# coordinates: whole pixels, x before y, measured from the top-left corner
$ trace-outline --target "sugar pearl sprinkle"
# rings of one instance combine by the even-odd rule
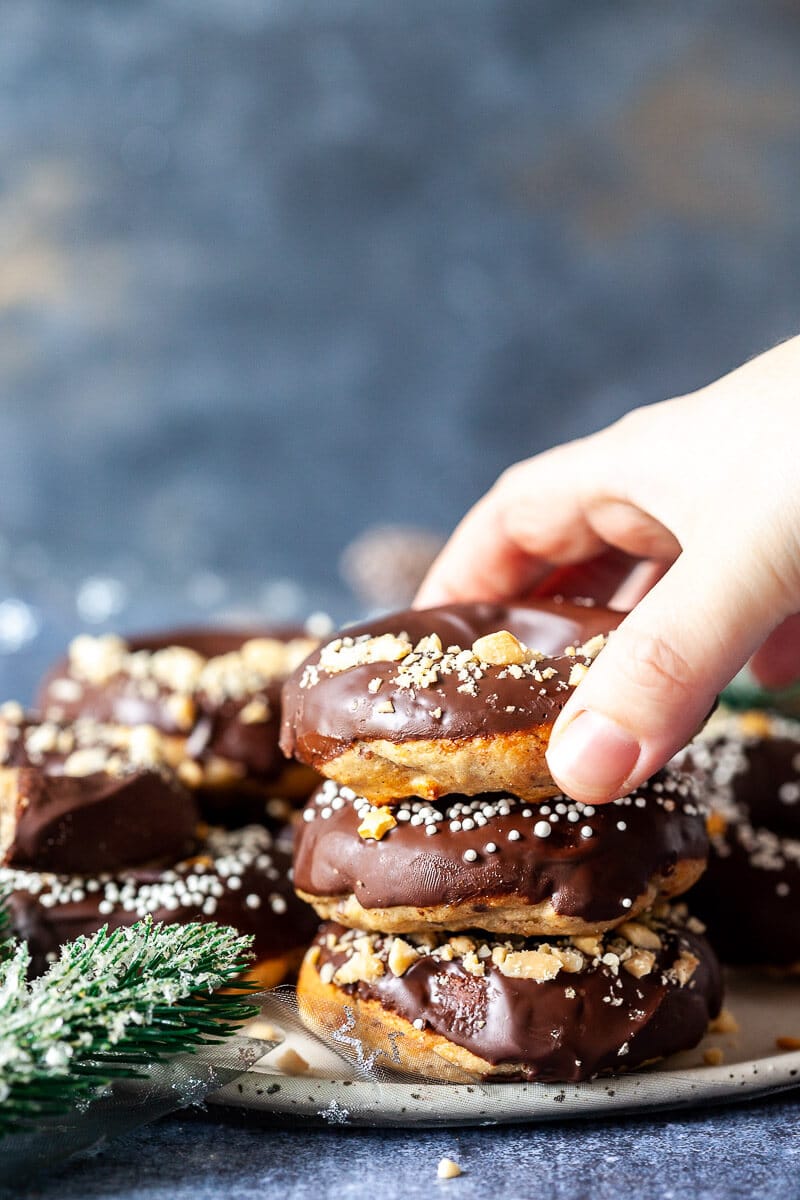
[[[234,831],[210,829],[201,857],[182,862],[172,869],[164,871],[156,881],[144,882],[122,872],[115,876],[105,873],[95,877],[57,875],[41,872],[0,869],[0,891],[21,891],[36,897],[45,909],[81,901],[87,892],[98,896],[98,910],[101,916],[109,916],[121,910],[141,918],[161,910],[176,912],[182,909],[195,909],[209,918],[215,914],[219,900],[225,893],[242,889],[242,875],[253,868],[274,885],[279,885],[282,875],[273,853],[273,842],[268,830],[255,825]],[[273,914],[282,915],[287,911],[286,898],[275,890],[269,897],[268,904]],[[248,909],[258,909],[263,903],[257,894],[248,892],[242,899]]]
[[[531,806],[510,795],[488,794],[475,797],[461,797],[450,804],[407,797],[391,807],[398,827],[405,825],[424,829],[425,836],[433,837],[443,831],[465,836],[466,844],[462,853],[463,861],[470,864],[502,851],[503,843],[515,843],[527,838],[542,842],[552,836],[560,826],[567,837],[587,841],[596,835],[591,818],[606,819],[594,806],[562,797],[554,798],[543,804]],[[702,810],[696,798],[696,787],[689,776],[664,774],[658,792],[651,790],[646,797],[637,791],[604,807],[608,812],[634,807],[641,810],[653,805],[670,813],[679,808],[688,816],[702,815]],[[303,811],[303,822],[328,821],[347,804],[351,805],[360,824],[373,806],[366,798],[358,796],[349,788],[341,788],[333,780],[326,780]],[[495,824],[492,829],[494,840],[484,841],[480,832],[498,818],[511,818],[514,823],[498,836]],[[614,823],[617,830],[626,831],[627,822],[620,820]],[[389,830],[385,838],[391,839],[393,830]]]
[[[800,797],[800,722],[772,713],[734,713],[721,710],[710,721],[701,735],[672,760],[680,769],[688,762],[701,773],[711,809],[723,818],[725,826],[722,832],[712,833],[712,843],[716,854],[722,858],[730,856],[732,839],[747,853],[750,866],[756,870],[777,873],[796,870],[800,865],[800,839],[780,836],[766,828],[753,825],[746,805],[737,803],[735,793],[736,781],[749,771],[749,750],[766,739],[778,738],[796,742],[798,751],[787,768],[793,775],[776,786],[776,796],[782,805],[793,806]],[[775,886],[775,894],[784,899],[792,894],[787,882]]]

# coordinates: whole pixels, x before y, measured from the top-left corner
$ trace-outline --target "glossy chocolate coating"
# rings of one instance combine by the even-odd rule
[[[303,687],[304,668],[319,663],[317,651],[284,684],[281,746],[285,754],[314,766],[333,758],[357,741],[387,739],[395,742],[482,737],[552,725],[571,693],[567,682],[574,659],[562,657],[564,650],[617,627],[625,614],[605,608],[565,601],[542,599],[533,606],[511,606],[485,603],[457,604],[426,610],[410,610],[381,617],[342,631],[342,637],[405,633],[412,644],[435,632],[445,649],[452,644],[468,650],[479,637],[506,629],[527,646],[548,656],[540,665],[557,668],[553,678],[536,681],[527,676],[517,678],[502,667],[489,667],[481,681],[478,697],[458,690],[462,682],[456,673],[441,675],[436,685],[416,689],[400,688],[393,682],[399,665],[394,662],[373,662],[333,674],[320,671],[319,682]],[[388,699],[393,705],[392,713],[379,711]],[[382,685],[370,692],[369,684],[378,678]]]
[[[7,904],[14,934],[29,943],[37,973],[64,942],[92,933],[107,924],[111,929],[131,925],[148,911],[156,921],[184,924],[204,920],[234,926],[240,933],[254,936],[253,950],[256,960],[278,957],[299,949],[310,940],[318,923],[312,910],[295,896],[288,877],[290,859],[286,851],[275,847],[265,829],[251,829],[221,836],[213,830],[208,843],[213,855],[202,854],[168,869],[153,865],[130,868],[112,877],[60,877],[55,886],[50,876],[32,872],[0,870],[0,886],[13,888]],[[180,899],[178,881],[201,874],[217,884],[212,906],[207,890],[203,898]],[[216,865],[220,857],[237,859],[237,846],[244,839],[256,837],[261,857],[250,854],[237,875],[231,870],[221,874]],[[42,896],[56,893],[56,903],[42,903]],[[140,900],[149,887],[151,901]],[[156,892],[153,885],[165,885]],[[130,898],[126,906],[126,887]]]
[[[800,967],[800,841],[789,842],[753,828],[748,822],[733,822],[723,834],[712,837],[707,871],[688,895],[692,908],[706,924],[710,941],[723,961],[732,964],[786,968]]]
[[[798,738],[772,737],[746,746],[747,767],[745,771],[736,775],[732,781],[732,800],[735,805],[743,806],[753,824],[767,828],[782,836],[800,838],[800,724],[797,725]]]
[[[617,974],[597,960],[577,973],[561,973],[554,979],[542,982],[505,976],[488,958],[483,977],[466,972],[458,957],[447,963],[425,954],[397,978],[389,971],[371,982],[345,985],[341,991],[377,1002],[410,1022],[421,1019],[427,1028],[496,1066],[506,1063],[520,1066],[516,1077],[545,1082],[579,1082],[603,1072],[627,1070],[697,1044],[706,1031],[708,1021],[719,1012],[722,993],[720,970],[713,953],[704,938],[682,929],[668,928],[661,933],[662,945],[651,973],[637,979],[621,968]],[[693,976],[686,987],[663,977],[684,950],[700,959]],[[348,956],[328,950],[325,934],[344,932],[338,925],[322,925],[316,943],[321,948],[317,968],[330,961],[338,968]],[[536,949],[543,939],[527,939],[519,948]]]
[[[49,871],[87,873],[110,870],[153,859],[173,861],[190,853],[195,844],[200,816],[196,800],[173,778],[155,771],[135,771],[119,776],[96,774],[80,778],[45,773],[37,767],[22,767],[18,776],[17,819],[13,838],[2,859],[2,865]]]
[[[688,748],[683,758],[705,781],[714,812],[707,873],[691,891],[691,905],[708,926],[709,938],[724,961],[744,965],[767,965],[782,968],[800,966],[800,723],[759,714],[770,730],[766,737],[747,735],[747,716],[726,718],[725,726],[730,735],[712,738]]]
[[[310,798],[305,811],[315,817],[299,823],[295,845],[294,884],[306,894],[333,897],[352,893],[364,908],[425,907],[502,899],[532,905],[550,899],[558,914],[600,922],[624,918],[632,900],[643,894],[655,875],[670,876],[679,860],[705,858],[708,847],[704,815],[686,779],[664,770],[630,797],[594,808],[558,796],[541,805],[528,806],[514,798],[487,794],[476,798],[448,796],[428,807],[417,801],[417,810],[439,813],[445,818],[435,822],[436,834],[428,835],[425,824],[402,820],[378,841],[359,837],[357,804],[348,799],[338,808],[330,806],[336,785],[324,785]],[[453,830],[449,819],[466,815],[451,810],[459,802],[473,813],[506,805],[511,812],[490,814],[483,825]],[[412,804],[395,807],[395,815]]]
[[[269,702],[269,715],[265,721],[249,724],[239,721],[239,714],[250,698],[226,699],[221,704],[199,691],[194,697],[198,710],[187,744],[187,756],[201,761],[213,756],[228,759],[242,766],[248,778],[258,781],[269,781],[282,771],[285,765],[279,747],[281,679],[274,679],[259,689]],[[171,692],[160,686],[155,696],[143,695],[140,681],[122,673],[98,686],[80,680],[80,696],[65,700],[57,687],[57,681],[71,678],[68,659],[64,659],[55,665],[44,679],[37,702],[45,713],[54,708],[68,721],[82,716],[125,725],[151,724],[164,733],[181,735],[187,732],[176,723],[167,703]],[[237,651],[246,641],[263,637],[286,641],[303,635],[303,630],[283,628],[257,630],[182,629],[125,639],[131,652],[161,650],[174,646],[190,649],[207,659]]]
[[[174,861],[189,854],[195,847],[200,814],[197,802],[167,766],[139,765],[131,761],[124,746],[116,744],[117,728],[84,721],[72,726],[59,726],[22,717],[0,721],[0,734],[3,744],[2,767],[16,769],[16,799],[12,834],[0,859],[0,865],[63,872],[90,872],[115,869],[149,860]],[[84,774],[65,774],[72,751],[116,759],[117,768]],[[7,813],[8,828],[12,827],[11,813]]]

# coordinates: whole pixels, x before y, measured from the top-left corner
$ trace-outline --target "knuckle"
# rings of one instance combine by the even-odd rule
[[[530,460],[521,460],[505,468],[498,478],[492,489],[495,494],[506,495],[517,493],[525,487],[530,473]]]
[[[652,412],[644,407],[638,407],[630,410],[617,420],[609,429],[624,437],[636,437],[652,419]]]
[[[624,632],[624,641],[621,647],[622,653],[617,656],[617,665],[624,675],[626,683],[642,697],[655,699],[668,695],[672,698],[691,700],[696,692],[695,672],[690,663],[669,641],[660,635],[647,631],[628,628]]]

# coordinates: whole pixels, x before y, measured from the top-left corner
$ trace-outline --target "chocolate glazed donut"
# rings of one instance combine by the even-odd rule
[[[595,932],[619,924],[651,905],[657,896],[674,896],[688,889],[703,872],[708,847],[704,810],[697,801],[697,784],[674,771],[664,770],[631,795],[597,808],[561,797],[530,808],[512,796],[493,794],[472,798],[451,795],[434,804],[406,800],[391,810],[378,810],[389,827],[380,836],[366,831],[375,808],[329,780],[309,799],[296,835],[294,881],[299,894],[315,908],[321,918],[362,929],[401,932],[479,927],[504,933],[552,935]]]
[[[58,725],[25,715],[20,706],[12,702],[2,705],[0,720],[0,865],[66,872],[112,871],[134,863],[151,860],[174,861],[189,854],[197,842],[200,815],[196,798],[182,785],[167,764],[158,760],[159,738],[150,729],[131,730],[82,720],[72,725]]]
[[[227,924],[254,937],[255,964],[251,973],[266,988],[280,983],[297,966],[317,924],[313,912],[295,896],[289,879],[290,856],[275,846],[269,832],[258,825],[235,831],[212,829],[198,854],[168,869],[156,864],[133,867],[113,874],[106,872],[80,876],[0,868],[0,889],[11,892],[7,902],[13,933],[29,943],[35,971],[39,974],[64,942],[95,932],[105,924],[112,928],[130,925],[148,914],[160,922],[182,924],[206,920]]]
[[[201,795],[205,816],[235,823],[259,811],[248,796],[281,795],[305,797],[314,785],[317,777],[297,765],[287,768],[278,745],[281,685],[288,674],[318,642],[299,629],[282,628],[257,630],[184,629],[122,640],[114,635],[76,638],[66,659],[55,665],[42,683],[38,700],[45,714],[60,722],[84,717],[131,726],[149,724],[174,740],[174,756],[185,783]]]
[[[725,963],[769,967],[792,974],[800,974],[800,722],[764,712],[722,713],[712,720],[704,736],[681,753],[678,760],[702,779],[712,811],[709,819],[710,853],[707,872],[691,892],[691,904],[708,926],[710,939]]]
[[[402,938],[349,930],[334,924],[323,925],[302,966],[297,991],[302,1018],[311,1029],[328,1034],[343,1032],[380,1066],[437,1079],[473,1077],[578,1083],[602,1073],[626,1071],[696,1045],[721,1006],[721,980],[717,961],[695,922],[649,916],[603,936],[545,943],[538,939],[499,940],[481,933]]]
[[[376,801],[414,795],[430,800],[449,793],[475,794],[506,789],[526,800],[537,800],[558,792],[543,761],[550,730],[569,695],[624,614],[587,603],[542,599],[534,606],[464,604],[392,614],[352,628],[308,658],[284,684],[281,744],[284,752]]]

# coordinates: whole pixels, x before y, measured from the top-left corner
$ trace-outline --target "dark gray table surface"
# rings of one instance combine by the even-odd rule
[[[510,460],[599,427],[636,405],[693,389],[798,328],[800,321],[800,21],[797,6],[777,0],[677,0],[669,5],[583,0],[134,0],[119,6],[100,0],[3,0],[0,28],[0,692],[28,697],[42,666],[79,626],[129,628],[227,612],[291,617],[323,604],[344,618],[354,606],[337,581],[338,554],[355,533],[384,520],[446,531]],[[780,1101],[694,1116],[463,1133],[296,1132],[173,1119],[111,1147],[39,1193],[52,1197],[400,1195],[610,1196],[794,1196],[798,1185],[795,1102]],[[455,1152],[467,1170],[463,1179],[437,1185],[433,1172],[440,1154]],[[661,447],[679,476],[681,447]]]
[[[120,1141],[85,1163],[75,1164],[30,1193],[31,1200],[90,1200],[124,1196],[125,1200],[252,1200],[253,1196],[290,1200],[420,1197],[439,1196],[462,1200],[495,1196],[510,1200],[708,1200],[712,1197],[730,1200],[791,1200],[800,1195],[800,1146],[797,1102],[789,1097],[688,1115],[652,1114],[633,1119],[477,1129],[408,1131],[275,1128],[245,1115],[231,1120],[172,1118]],[[438,1181],[435,1170],[441,1156],[454,1157],[465,1173],[454,1180]]]

